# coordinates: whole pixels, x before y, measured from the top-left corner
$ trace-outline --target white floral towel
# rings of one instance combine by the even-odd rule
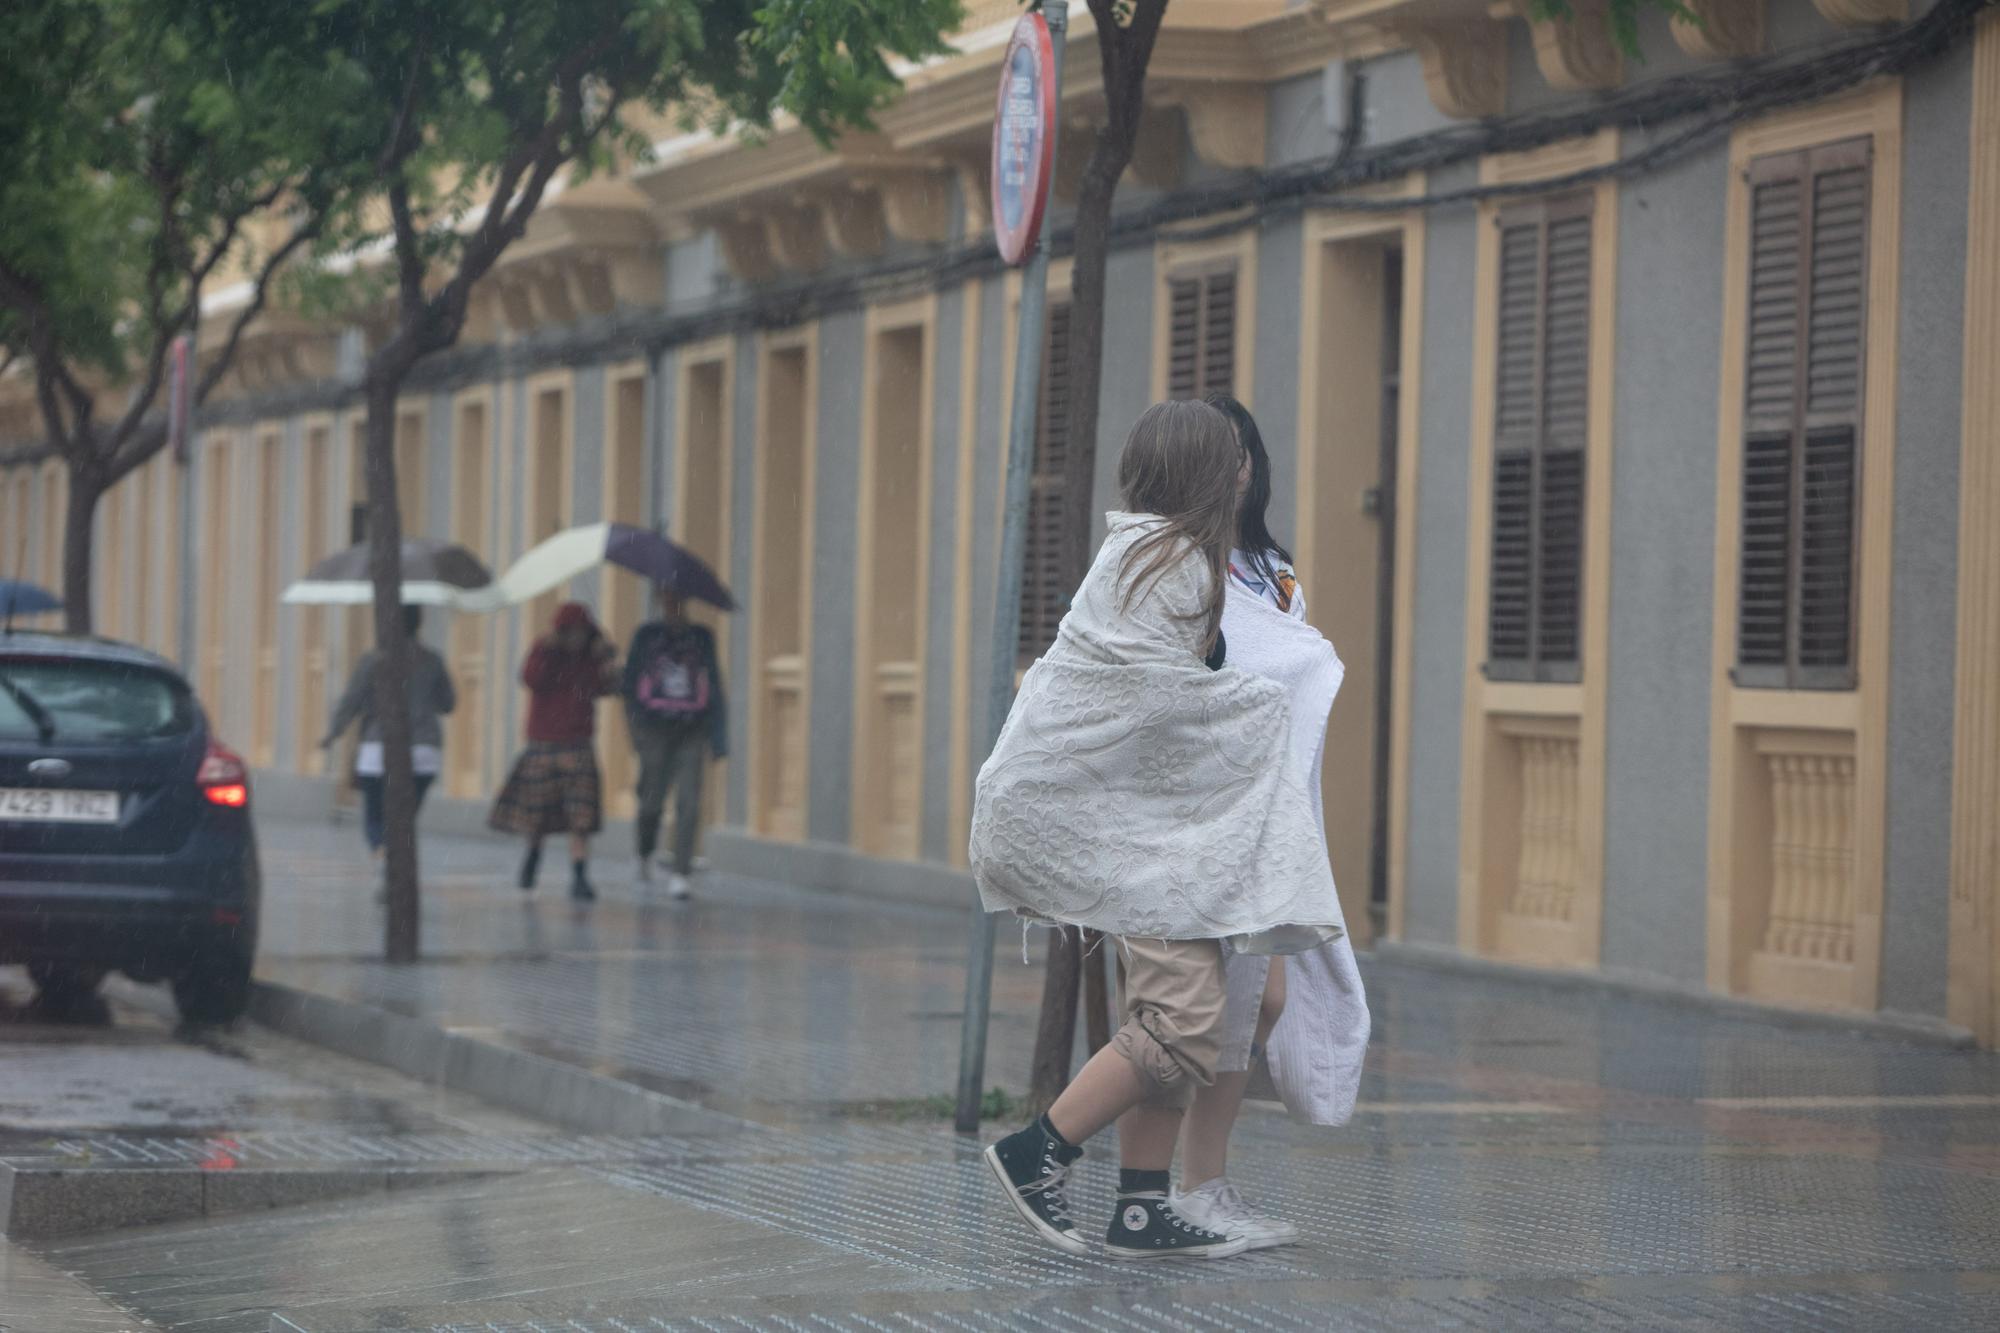
[[[1112,514],[1109,533],[1049,652],[1029,670],[1005,728],[978,778],[970,846],[971,863],[985,907],[1119,935],[1169,939],[1226,939],[1296,925],[1292,947],[1308,947],[1341,928],[1310,775],[1296,757],[1285,686],[1232,667],[1213,673],[1201,663],[1199,611],[1208,585],[1208,569],[1190,549],[1127,607],[1120,582],[1124,553],[1159,519],[1146,515]]]

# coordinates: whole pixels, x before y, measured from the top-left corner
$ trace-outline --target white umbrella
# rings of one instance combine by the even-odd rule
[[[324,581],[302,580],[288,587],[281,599],[283,603],[294,605],[366,605],[374,602],[374,586],[370,581]],[[464,589],[441,581],[405,581],[401,586],[401,603],[407,605],[443,606],[461,610],[491,609],[478,602],[477,597],[488,589]]]

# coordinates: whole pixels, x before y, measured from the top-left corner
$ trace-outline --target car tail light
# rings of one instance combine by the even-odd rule
[[[232,808],[246,807],[249,799],[248,769],[241,757],[226,747],[211,739],[196,778],[197,785],[211,804]]]

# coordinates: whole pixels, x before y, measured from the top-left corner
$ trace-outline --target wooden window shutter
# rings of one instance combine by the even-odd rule
[[[1233,393],[1237,338],[1237,279],[1234,267],[1170,279],[1168,286],[1169,318],[1167,389],[1169,398],[1196,398],[1211,392]]]
[[[1775,688],[1852,688],[1862,395],[1865,352],[1870,141],[1859,139],[1757,159],[1750,167],[1750,242],[1746,348],[1743,497],[1735,680],[1742,686]]]
[[[1068,604],[1069,592],[1062,567],[1062,541],[1067,512],[1066,470],[1070,459],[1069,404],[1070,304],[1052,301],[1047,309],[1047,325],[1023,569],[1022,600],[1017,652],[1022,665],[1035,660],[1052,644]]]
[[[1486,672],[1494,679],[1575,681],[1580,663],[1586,454],[1589,429],[1591,215],[1588,195],[1509,208],[1499,216],[1499,289],[1494,410],[1494,478]]]

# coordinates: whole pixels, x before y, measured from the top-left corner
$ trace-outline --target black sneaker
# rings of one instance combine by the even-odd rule
[[[1085,1257],[1091,1248],[1077,1233],[1068,1213],[1066,1189],[1072,1164],[1083,1155],[1081,1148],[1063,1145],[1046,1134],[1038,1124],[1032,1124],[986,1148],[983,1157],[1004,1188],[1011,1204],[1045,1241],[1066,1253]]]
[[[1199,1227],[1180,1215],[1165,1192],[1129,1194],[1119,1197],[1105,1243],[1106,1257],[1121,1260],[1145,1260],[1175,1258],[1224,1258],[1242,1253],[1250,1247],[1248,1236],[1231,1237]]]

